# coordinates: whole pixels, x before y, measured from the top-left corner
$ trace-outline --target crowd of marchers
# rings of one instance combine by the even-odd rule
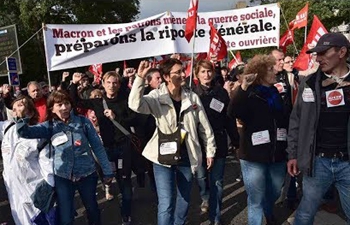
[[[5,84],[1,87],[0,134],[3,165],[3,176],[14,222],[18,225],[73,225],[76,213],[73,199],[77,190],[86,210],[88,225],[101,225],[101,216],[96,197],[97,182],[103,183],[106,199],[112,202],[111,183],[115,178],[121,197],[120,205],[122,225],[132,225],[132,209],[138,205],[133,200],[132,172],[136,175],[138,185],[144,188],[146,175],[157,198],[157,225],[186,225],[193,179],[197,180],[202,203],[198,206],[202,212],[208,213],[211,224],[222,225],[221,215],[225,166],[225,159],[230,151],[236,154],[240,164],[240,175],[237,180],[242,179],[247,196],[248,225],[261,225],[265,220],[267,225],[277,224],[273,208],[284,186],[287,206],[296,209],[294,225],[311,225],[325,195],[336,188],[346,217],[350,220],[350,168],[349,164],[350,138],[350,67],[348,63],[350,44],[343,34],[329,33],[322,36],[315,47],[309,50],[316,63],[311,69],[300,71],[293,67],[294,57],[286,55],[278,48],[265,55],[257,55],[233,68],[222,67],[215,57],[199,60],[194,63],[192,75],[186,76],[184,63],[178,53],[168,56],[157,66],[147,61],[141,61],[138,68],[125,68],[122,75],[119,70],[103,73],[101,84],[92,83],[87,74],[62,72],[62,82],[56,88],[50,87],[44,82],[29,81],[24,91]],[[297,193],[297,186],[302,187],[302,198]]]

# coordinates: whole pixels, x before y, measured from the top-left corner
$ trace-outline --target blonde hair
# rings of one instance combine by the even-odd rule
[[[111,77],[113,77],[117,78],[119,84],[121,81],[121,76],[117,73],[114,71],[110,71],[106,72],[103,76],[103,77],[102,79],[104,83],[105,81],[106,80]]]

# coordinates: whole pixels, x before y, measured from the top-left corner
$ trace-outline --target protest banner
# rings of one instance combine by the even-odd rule
[[[90,65],[97,63],[104,63],[176,53],[192,53],[191,46],[185,38],[185,28],[187,12],[165,12],[136,22],[121,24],[80,24],[76,25],[56,24],[46,24],[44,31],[45,50],[47,59],[47,67],[49,71],[53,71]],[[256,48],[272,46],[279,46],[280,14],[280,9],[277,4],[270,4],[240,9],[214,12],[198,13],[197,22],[197,27],[194,33],[196,40],[195,53],[205,52],[209,52],[210,32],[210,28],[209,23],[213,23],[218,32],[224,39],[229,50],[235,50]]]

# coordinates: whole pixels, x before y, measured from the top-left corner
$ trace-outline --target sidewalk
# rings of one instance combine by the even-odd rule
[[[346,221],[336,214],[325,212],[327,211],[320,210],[316,215],[314,223],[314,225],[347,225]],[[287,220],[283,225],[286,225],[293,224],[294,220],[294,212]]]

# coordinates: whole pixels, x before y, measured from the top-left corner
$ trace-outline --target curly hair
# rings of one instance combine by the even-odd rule
[[[268,72],[268,70],[273,69],[273,67],[275,64],[275,58],[271,55],[263,55],[259,54],[254,56],[245,67],[243,76],[244,75],[250,74],[254,74],[257,73],[257,76],[254,82],[253,81],[253,85],[258,85],[262,83],[262,81],[267,74]]]

